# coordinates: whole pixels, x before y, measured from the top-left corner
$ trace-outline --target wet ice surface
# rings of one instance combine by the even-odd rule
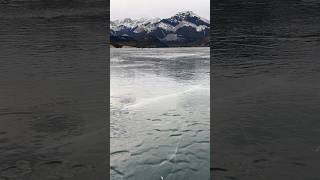
[[[159,180],[164,179],[168,180],[209,179],[209,151],[209,124],[210,115],[209,68],[209,48],[172,48],[168,49],[111,49],[111,101],[111,120],[110,124],[111,134],[111,180],[119,179],[138,180]]]
[[[315,180],[320,178],[319,168],[320,122],[320,105],[319,101],[320,95],[320,65],[319,61],[320,53],[320,36],[319,32],[320,20],[319,1],[308,0],[288,1],[271,0],[267,1],[245,0],[222,0],[214,6],[215,17],[213,35],[213,46],[212,77],[214,82],[212,95],[214,126],[212,130],[214,139],[213,148],[214,155],[213,170],[214,179],[255,180],[265,179],[276,180]]]
[[[105,39],[105,28],[100,24],[105,24],[105,15],[94,17],[76,8],[72,10],[55,8],[50,10],[46,5],[33,10],[28,8],[30,4],[16,1],[7,1],[13,4],[0,5],[0,22],[1,26],[0,33],[0,105],[0,180],[100,180],[106,178],[106,148],[107,144],[105,131],[106,113],[105,106],[108,102],[102,98],[107,96],[106,60],[108,56]],[[82,17],[65,14],[67,12],[81,12]],[[14,5],[20,2],[22,7]],[[58,4],[62,1],[56,1]]]

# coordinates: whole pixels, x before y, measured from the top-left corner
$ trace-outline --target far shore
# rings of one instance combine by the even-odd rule
[[[131,46],[127,46],[115,47],[114,45],[110,44],[110,48],[136,48],[138,47]]]
[[[147,48],[205,48],[205,47],[209,48],[209,46],[187,46],[171,47],[141,47],[129,46],[125,45],[120,47],[115,47],[114,45],[110,44],[110,48],[114,48],[118,49],[125,48],[138,48],[142,49]]]

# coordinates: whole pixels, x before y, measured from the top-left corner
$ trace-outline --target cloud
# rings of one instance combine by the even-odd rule
[[[172,16],[179,11],[184,11],[189,10],[193,11],[197,14],[205,18],[210,19],[210,0],[111,0],[110,14],[111,20],[127,18],[127,17],[135,19],[139,18],[144,17],[152,18],[157,17],[163,18]]]

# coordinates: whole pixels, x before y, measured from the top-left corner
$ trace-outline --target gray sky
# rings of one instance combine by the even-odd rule
[[[110,16],[111,20],[127,18],[128,17],[134,19],[145,17],[148,18],[152,18],[156,17],[163,18],[170,17],[180,11],[185,11],[190,10],[202,17],[203,17],[209,20],[210,18],[210,0],[110,0]]]

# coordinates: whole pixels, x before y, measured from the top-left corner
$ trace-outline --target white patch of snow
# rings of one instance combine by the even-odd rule
[[[190,26],[194,28],[196,28],[198,27],[194,24],[186,21],[182,21],[176,26],[175,27],[175,31],[183,27]]]
[[[182,12],[178,12],[176,15],[176,16],[185,17],[187,16],[196,17],[202,21],[206,23],[210,24],[210,21],[200,16],[199,16],[192,11],[180,11]]]
[[[156,23],[160,21],[162,19],[157,18],[149,19],[145,18],[141,18],[136,20],[131,20],[133,19],[125,18],[127,19],[112,21],[110,24],[110,29],[114,30],[115,31],[120,31],[124,29],[134,29],[133,33],[140,33],[144,31],[150,32],[151,31],[155,28],[154,25]]]
[[[157,26],[165,30],[170,31],[174,31],[174,27],[169,24],[168,24],[161,22],[157,25]]]
[[[196,28],[197,32],[198,32],[205,31],[203,30],[210,28],[207,26],[201,25]]]

